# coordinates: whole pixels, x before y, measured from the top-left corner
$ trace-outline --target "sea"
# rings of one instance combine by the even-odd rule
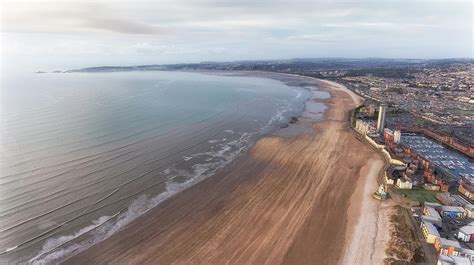
[[[288,122],[291,116],[298,116],[303,112],[305,101],[312,96],[308,89],[292,86],[273,79],[178,72],[146,71],[100,73],[52,73],[3,76],[1,83],[0,116],[0,263],[15,263],[24,262],[39,264],[56,261],[85,249],[105,239],[138,217],[168,198],[217,172],[249,149],[260,137],[277,129]]]

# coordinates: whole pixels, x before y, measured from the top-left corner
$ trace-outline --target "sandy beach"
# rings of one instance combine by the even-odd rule
[[[382,158],[366,144],[357,140],[350,130],[347,120],[348,112],[362,101],[359,97],[342,86],[331,82],[317,81],[322,90],[330,92],[331,98],[317,101],[327,105],[324,121],[318,122],[299,121],[295,126],[309,128],[296,135],[269,135],[261,138],[249,152],[232,163],[221,172],[205,180],[169,199],[108,239],[64,261],[69,264],[262,264],[381,264],[384,255],[385,243],[388,239],[388,223],[383,205],[370,198],[377,186],[377,175],[384,164]],[[302,80],[315,80],[301,77]]]

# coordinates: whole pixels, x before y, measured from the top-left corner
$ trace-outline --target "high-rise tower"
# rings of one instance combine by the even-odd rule
[[[379,110],[377,126],[377,132],[381,133],[382,132],[383,132],[385,124],[385,123],[386,105],[382,104],[381,106],[380,104]]]

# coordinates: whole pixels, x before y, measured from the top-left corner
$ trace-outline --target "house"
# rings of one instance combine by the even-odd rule
[[[474,187],[467,179],[463,178],[462,178],[459,185],[458,190],[460,193],[469,199],[474,199]]]
[[[385,184],[388,185],[394,185],[395,183],[395,179],[390,176],[390,177],[386,174],[385,173],[384,180]]]
[[[440,191],[443,192],[447,193],[449,190],[449,183],[445,182],[441,182],[439,185],[440,187]]]
[[[427,170],[425,171],[424,172],[423,177],[424,177],[426,181],[431,182],[433,181],[434,177],[434,176],[433,172]]]
[[[396,166],[392,165],[391,164],[385,173],[384,180],[386,185],[395,185],[396,181],[400,178],[401,174],[401,172]]]
[[[460,228],[458,234],[458,239],[464,242],[474,242],[474,222],[471,222],[471,223],[467,225]]]
[[[440,186],[438,185],[427,183],[425,183],[423,187],[426,190],[434,191],[438,191],[440,190]]]
[[[444,192],[448,192],[449,188],[449,184],[447,180],[446,181],[446,176],[439,174],[435,174],[433,178],[431,180],[432,183],[439,186],[440,187],[440,191]]]
[[[409,180],[404,181],[403,179],[399,178],[396,183],[396,186],[400,189],[412,189],[413,184],[411,184],[413,183]]]
[[[425,238],[427,243],[431,243],[431,244],[435,243],[435,240],[440,237],[438,230],[436,228],[433,224],[426,221],[422,220],[420,225],[423,235]]]

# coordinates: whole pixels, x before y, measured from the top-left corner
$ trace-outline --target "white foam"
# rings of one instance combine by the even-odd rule
[[[45,243],[39,253],[33,258],[29,262],[33,264],[45,264],[59,261],[67,257],[80,252],[108,238],[116,232],[137,218],[158,205],[165,200],[203,180],[219,171],[237,157],[250,146],[250,140],[255,133],[242,133],[239,139],[230,142],[226,144],[221,144],[219,150],[197,154],[193,154],[192,157],[203,155],[211,156],[210,160],[205,163],[193,165],[191,172],[184,170],[178,170],[174,168],[165,169],[163,172],[173,174],[166,183],[166,188],[164,192],[156,196],[152,197],[144,195],[133,201],[126,211],[112,216],[103,216],[93,222],[92,225],[85,227],[72,234],[49,239]],[[92,233],[89,238],[83,240],[77,243],[72,243],[73,240],[90,232]],[[171,181],[178,176],[184,176],[189,178],[185,182],[179,183]],[[71,243],[71,245],[66,244]]]
[[[83,228],[73,234],[49,239],[43,244],[42,249],[38,254],[29,261],[35,264],[43,264],[52,261],[69,253],[80,248],[80,244],[75,244],[64,249],[59,249],[59,247],[69,242],[74,239],[79,237],[90,231],[91,231],[104,224],[113,217],[111,216],[103,216],[98,219],[93,221],[93,224]]]
[[[224,138],[220,140],[209,140],[208,143],[213,143],[224,142],[228,139],[226,138]],[[230,130],[225,130],[228,131],[232,131]]]

